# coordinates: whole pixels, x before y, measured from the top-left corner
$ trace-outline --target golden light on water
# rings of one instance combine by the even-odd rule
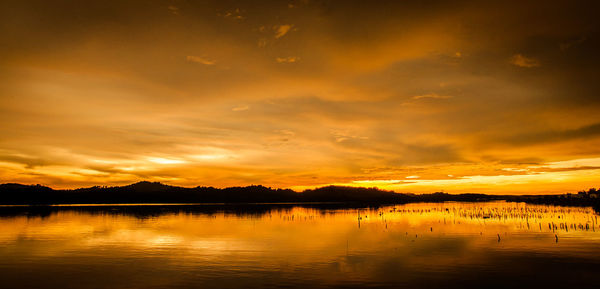
[[[352,240],[357,249],[369,248],[371,240],[368,232],[377,232],[373,238],[406,236],[401,241],[415,241],[419,238],[431,239],[458,236],[477,236],[475,242],[497,242],[498,233],[507,245],[523,246],[520,242],[531,242],[528,246],[538,246],[538,242],[552,244],[555,234],[561,238],[582,238],[589,241],[600,241],[600,226],[597,215],[591,208],[574,208],[499,202],[481,203],[443,203],[439,204],[423,203],[359,209],[320,209],[300,207],[272,209],[259,213],[245,213],[241,215],[220,211],[208,213],[177,213],[145,218],[123,215],[78,213],[67,209],[43,218],[25,216],[0,219],[0,243],[9,244],[16,242],[20,239],[77,240],[77,245],[89,248],[114,245],[152,248],[167,247],[181,247],[193,250],[204,248],[216,254],[221,251],[267,250],[277,252],[277,247],[296,250],[316,250],[338,252],[340,244],[344,244],[346,239]],[[526,234],[540,234],[547,237],[537,240],[520,240]],[[397,241],[387,240],[376,246],[398,246]],[[306,243],[306,236],[320,236],[316,239]]]
[[[87,286],[110,288],[128,285],[172,287],[174,280],[186,287],[199,284],[229,287],[253,284],[303,288],[309,284],[325,284],[328,288],[349,284],[420,284],[430,282],[452,288],[462,288],[462,282],[490,272],[522,283],[545,284],[547,279],[530,278],[542,272],[561,275],[554,283],[591,282],[580,275],[592,273],[599,255],[600,229],[598,214],[590,208],[573,208],[498,202],[480,203],[423,203],[358,209],[354,208],[264,207],[177,206],[175,211],[170,211],[164,206],[138,206],[139,212],[136,208],[64,206],[37,215],[35,209],[25,208],[29,215],[5,214],[0,220],[0,274],[6,283],[51,288],[67,279]],[[38,276],[52,275],[47,279],[18,277],[22,269]],[[501,284],[504,279],[485,278],[483,282]],[[565,269],[564,263],[577,264],[577,270]]]

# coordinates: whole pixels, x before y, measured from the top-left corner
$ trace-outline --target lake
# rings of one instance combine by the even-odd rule
[[[363,208],[349,208],[338,205],[237,205],[79,206],[47,207],[0,207],[0,288],[10,288],[312,288],[344,287],[443,288],[597,288],[600,284],[600,230],[597,213],[590,208],[560,207],[499,202],[484,203],[425,203]]]

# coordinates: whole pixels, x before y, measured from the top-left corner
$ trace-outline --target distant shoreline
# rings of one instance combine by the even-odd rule
[[[202,187],[188,188],[166,185],[156,182],[148,182],[144,181],[125,186],[105,187],[97,186],[71,190],[56,190],[42,185],[0,184],[0,205],[61,205],[65,206],[86,205],[92,206],[117,204],[125,206],[141,206],[145,204],[155,206],[165,205],[170,206],[175,204],[186,205],[192,205],[267,204],[279,205],[290,204],[343,204],[352,206],[417,203],[430,202],[434,203],[443,202],[478,202],[501,201],[567,206],[588,206],[600,211],[600,191],[592,189],[574,194],[552,195],[503,195],[434,193],[430,194],[414,194],[398,193],[372,188],[330,186],[298,192],[288,189],[274,189],[262,186],[233,187],[220,189],[211,187]]]

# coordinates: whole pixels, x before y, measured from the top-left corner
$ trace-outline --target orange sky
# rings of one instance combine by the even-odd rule
[[[542,1],[383,1],[203,1],[48,1],[24,0],[7,3],[0,14],[0,181],[50,185],[55,188],[124,184],[145,180],[185,186],[206,185],[219,187],[255,184],[300,189],[331,184],[377,187],[403,192],[563,193],[599,186],[600,168],[599,59],[599,24],[594,1],[570,1],[555,5]]]

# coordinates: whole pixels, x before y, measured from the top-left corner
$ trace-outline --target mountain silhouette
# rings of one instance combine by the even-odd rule
[[[149,192],[166,191],[174,187],[157,182],[141,181],[141,182],[136,183],[126,186],[125,187],[133,191],[144,192]]]

